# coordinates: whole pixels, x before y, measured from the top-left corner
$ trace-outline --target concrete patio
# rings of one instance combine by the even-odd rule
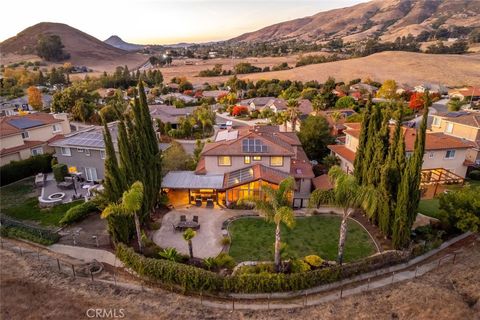
[[[74,200],[74,197],[79,198],[84,198],[89,195],[89,187],[94,185],[87,182],[81,183],[77,181],[73,181],[75,188],[67,189],[63,189],[58,187],[57,182],[55,181],[53,173],[50,173],[46,175],[45,179],[41,188],[41,194],[38,198],[40,205],[44,207],[48,207],[53,206],[57,204],[70,202]],[[64,194],[61,197],[53,199],[49,198],[52,194]]]
[[[161,228],[153,233],[152,239],[156,244],[163,248],[173,247],[183,254],[188,254],[188,247],[187,243],[182,237],[183,232],[175,231],[174,227],[180,220],[180,215],[186,215],[187,220],[192,220],[194,215],[199,217],[200,228],[197,232],[196,237],[192,239],[193,247],[193,253],[195,257],[201,258],[214,257],[221,253],[223,247],[221,243],[222,236],[222,225],[224,221],[232,217],[248,213],[243,210],[213,209],[201,208],[192,206],[173,210],[167,213],[163,218]]]

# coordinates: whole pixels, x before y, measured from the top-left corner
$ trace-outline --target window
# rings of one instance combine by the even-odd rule
[[[283,157],[281,156],[273,156],[271,157],[270,158],[270,165],[273,166],[283,166]]]
[[[260,156],[253,156],[253,160],[256,161],[261,161],[262,159],[262,157]]]
[[[43,154],[43,149],[42,147],[39,147],[31,149],[31,154],[34,156]]]
[[[432,159],[434,158],[434,152],[429,152],[429,158]]]
[[[94,181],[98,180],[98,178],[96,168],[85,168],[86,180],[89,181]]]
[[[438,126],[436,127],[440,126],[441,119],[438,117],[434,117],[433,122],[432,126],[433,125],[434,126]]]
[[[231,166],[231,157],[229,156],[219,156],[218,159],[218,165],[221,166]]]
[[[29,138],[29,133],[27,131],[23,131],[21,134],[23,139],[25,139]]]
[[[455,150],[447,150],[446,152],[445,159],[454,159],[455,155]]]
[[[65,156],[71,156],[71,152],[70,148],[66,147],[61,147],[61,154]]]
[[[251,162],[251,157],[249,156],[244,156],[244,163],[246,164],[250,164]]]
[[[82,153],[84,152],[84,149],[80,148],[77,148],[77,152]]]
[[[91,155],[90,150],[91,149],[83,149],[85,150],[85,154],[86,156],[90,156]]]
[[[53,128],[53,133],[61,132],[62,130],[61,126],[59,124],[55,124],[51,127]]]
[[[448,121],[445,129],[446,134],[447,133],[452,133],[453,129],[453,123],[449,122]]]
[[[346,145],[350,145],[350,136],[347,134],[345,137],[345,143]]]
[[[101,159],[105,159],[106,158],[106,154],[105,151],[101,150],[100,149],[100,153]]]

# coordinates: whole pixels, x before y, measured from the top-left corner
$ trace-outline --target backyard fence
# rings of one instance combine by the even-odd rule
[[[14,228],[28,233],[32,235],[41,239],[45,239],[48,242],[54,243],[58,241],[60,237],[59,234],[51,230],[37,226],[36,226],[14,219],[3,214],[0,214],[0,225],[2,229],[7,228]]]
[[[316,305],[358,294],[406,280],[413,279],[424,274],[447,264],[461,263],[465,258],[459,255],[460,251],[453,250],[437,258],[433,259],[426,258],[424,263],[419,264],[389,272],[376,272],[355,281],[344,280],[327,285],[323,290],[319,287],[303,291],[295,295],[287,292],[281,293],[273,293],[265,295],[245,294],[238,294],[227,297],[218,297],[201,291],[195,296],[189,298],[202,306],[234,310],[255,310],[288,309]],[[7,250],[28,259],[31,264],[46,267],[52,272],[56,272],[79,280],[100,282],[122,288],[153,292],[155,288],[144,287],[143,282],[139,285],[117,282],[116,268],[111,272],[102,271],[97,274],[89,269],[85,263],[71,260],[67,258],[60,258],[53,256],[51,252],[44,248],[38,248],[19,242],[14,242],[0,237],[0,246],[2,250]],[[178,292],[174,287],[162,286],[162,288]],[[449,273],[449,270],[438,269],[437,273]],[[475,246],[475,241],[470,244]]]

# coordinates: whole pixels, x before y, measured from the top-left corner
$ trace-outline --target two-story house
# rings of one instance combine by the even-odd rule
[[[103,137],[103,126],[93,126],[93,125],[78,131],[70,134],[49,144],[49,145],[55,149],[55,156],[59,163],[66,164],[70,173],[81,173],[81,177],[88,181],[100,181],[104,179],[105,175],[105,171],[104,164],[106,155],[105,152],[105,145]],[[113,122],[108,125],[114,147],[118,154],[117,136],[118,132],[117,123]],[[159,143],[159,147],[162,151],[168,148],[169,144]]]
[[[48,143],[62,137],[62,135],[70,133],[70,126],[66,114],[31,113],[33,114],[6,116],[0,118],[0,143],[1,147],[0,154],[0,161],[2,166],[13,161],[23,160],[28,158],[33,155],[38,155],[54,151],[48,147]]]
[[[441,132],[446,135],[466,140],[472,143],[472,147],[467,150],[465,159],[467,165],[478,167],[480,166],[480,112],[472,112],[461,111],[457,112],[440,113],[432,115],[433,119],[431,126],[431,132]]]
[[[423,158],[422,170],[440,169],[444,172],[452,176],[459,177],[460,179],[465,178],[467,169],[466,158],[468,150],[472,147],[472,142],[448,135],[442,132],[437,132],[427,131],[426,137],[425,154]],[[354,163],[356,151],[358,147],[361,125],[360,123],[344,123],[347,128],[344,132],[345,134],[345,144],[341,145],[331,145],[327,147],[340,159],[340,165],[344,171],[350,173],[354,171]],[[416,129],[403,127],[403,135],[405,140],[406,154],[407,156],[413,152],[416,136]]]
[[[214,141],[205,145],[199,162],[195,171],[168,172],[161,184],[171,198],[182,199],[186,203],[190,203],[196,199],[213,198],[219,203],[228,205],[244,198],[261,196],[261,186],[266,184],[275,187],[284,179],[290,176],[294,177],[296,182],[295,191],[292,196],[292,204],[296,207],[303,207],[307,205],[311,189],[311,180],[314,176],[311,165],[296,134],[292,132],[281,132],[278,126],[254,126],[231,130],[220,131]]]
[[[287,109],[287,105],[285,100],[274,97],[257,97],[255,98],[247,99],[240,101],[240,105],[248,106],[249,110],[252,111],[256,110],[258,111],[262,111],[266,109],[269,109],[276,113]]]

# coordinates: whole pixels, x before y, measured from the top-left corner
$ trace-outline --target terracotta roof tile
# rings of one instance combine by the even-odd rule
[[[0,151],[0,155],[5,155],[15,153],[25,149],[28,149],[42,145],[47,143],[44,141],[33,141],[29,140],[31,141],[24,141],[24,143],[25,144],[10,148],[2,148]]]
[[[52,114],[44,113],[31,113],[33,114],[20,115],[6,116],[0,118],[0,135],[4,136],[21,133],[23,130],[15,126],[10,122],[13,120],[24,119],[28,119],[34,121],[38,121],[38,124],[32,125],[32,127],[37,127],[61,122],[64,120],[55,118]]]
[[[319,176],[312,179],[312,182],[315,188],[316,189],[325,190],[329,190],[333,188],[333,184],[332,184],[328,175],[326,174]]]
[[[291,175],[296,178],[314,178],[314,174],[312,168],[312,166],[309,161],[292,159],[291,161],[290,172]]]
[[[343,145],[328,145],[328,148],[336,154],[341,157],[353,164],[353,163],[355,159],[355,152],[352,151],[345,146]]]

